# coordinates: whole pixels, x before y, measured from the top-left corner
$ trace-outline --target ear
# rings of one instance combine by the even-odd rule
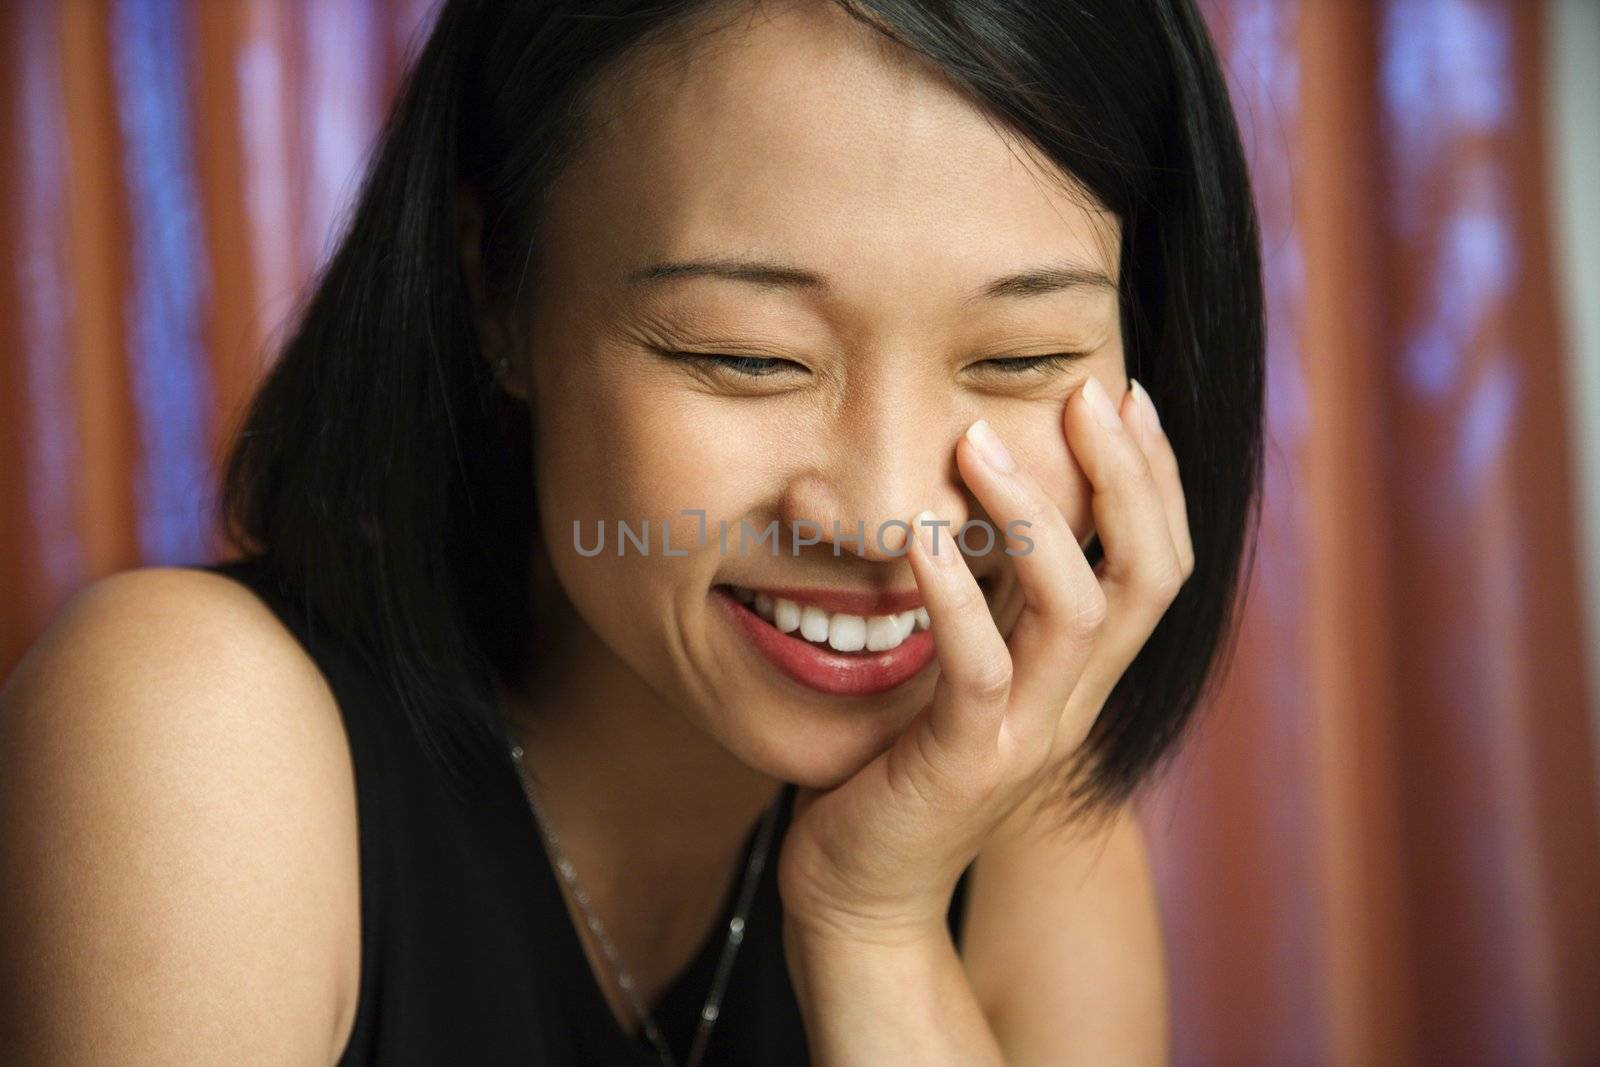
[[[526,401],[527,397],[523,365],[503,321],[488,299],[481,253],[483,229],[482,211],[476,195],[463,183],[457,187],[455,202],[456,225],[460,262],[472,320],[480,351],[503,389],[517,399]]]

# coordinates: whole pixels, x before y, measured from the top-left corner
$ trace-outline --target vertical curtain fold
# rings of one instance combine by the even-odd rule
[[[1406,505],[1395,497],[1386,472],[1403,429],[1393,427],[1387,369],[1391,360],[1385,336],[1393,266],[1383,247],[1383,165],[1379,128],[1377,12],[1372,4],[1304,3],[1295,42],[1303,60],[1300,163],[1294,208],[1305,232],[1306,304],[1300,335],[1307,392],[1314,397],[1315,430],[1307,435],[1302,469],[1310,519],[1307,531],[1312,617],[1310,702],[1318,753],[1318,856],[1328,958],[1330,1058],[1336,1063],[1384,1065],[1419,1062],[1411,963],[1414,954],[1404,913],[1405,846],[1392,815],[1402,806],[1403,769],[1394,716],[1402,705],[1393,594],[1407,563],[1392,542],[1395,514]]]

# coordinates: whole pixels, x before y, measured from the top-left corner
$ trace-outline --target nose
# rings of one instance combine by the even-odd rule
[[[955,465],[955,442],[977,415],[934,395],[920,396],[912,386],[879,383],[853,391],[816,430],[822,439],[816,462],[790,479],[781,509],[786,527],[812,536],[843,559],[848,555],[885,563],[905,560],[903,540],[914,515],[927,508],[951,525],[940,533],[941,544],[954,535],[977,508]]]

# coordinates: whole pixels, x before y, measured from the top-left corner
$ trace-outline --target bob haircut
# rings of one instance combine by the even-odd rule
[[[217,517],[231,546],[264,558],[279,585],[392,686],[399,710],[459,790],[481,774],[479,760],[505,752],[494,681],[518,682],[538,641],[532,630],[530,552],[537,536],[528,408],[498,387],[477,340],[460,259],[457,188],[469,189],[482,208],[481,252],[491,302],[512,310],[525,285],[539,285],[543,193],[585,142],[590,109],[615,69],[646,78],[657,63],[692,62],[694,40],[760,6],[760,0],[446,0],[388,116],[338,245],[298,308],[284,347],[253,398],[226,456]],[[1110,813],[1165,761],[1230,653],[1259,525],[1265,341],[1257,221],[1236,122],[1206,27],[1191,0],[816,0],[834,3],[885,38],[930,60],[982,112],[1020,135],[1121,221],[1119,314],[1129,369],[1151,392],[1179,462],[1196,559],[1195,570],[1115,689],[1048,799],[1063,822]]]

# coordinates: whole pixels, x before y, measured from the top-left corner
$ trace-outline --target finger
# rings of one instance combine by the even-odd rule
[[[1003,548],[1010,556],[1025,603],[1008,639],[1015,673],[1004,735],[1026,751],[1037,747],[1039,758],[1045,757],[1063,711],[1090,655],[1107,608],[1106,596],[1065,517],[1035,479],[1010,456],[995,430],[982,419],[970,426],[957,451],[958,469],[988,515],[997,523],[996,539],[1014,531]]]
[[[1134,380],[1128,394],[1132,398],[1124,403],[1124,423],[1135,430],[1158,487],[1167,513],[1169,530],[1184,578],[1188,578],[1193,572],[1195,560],[1184,494],[1177,460],[1170,442],[1162,428],[1151,397],[1142,384]]]
[[[1118,649],[1130,656],[1141,646],[1182,584],[1181,570],[1166,511],[1148,461],[1099,381],[1091,376],[1069,399],[1064,414],[1065,431],[1074,456],[1092,485],[1091,507],[1104,556],[1102,575]],[[1121,646],[1136,640],[1131,650]]]
[[[1005,641],[999,633],[981,589],[960,552],[951,525],[925,509],[912,521],[913,533],[907,555],[930,620],[940,674],[928,720],[932,740],[939,751],[927,754],[931,760],[942,762],[941,771],[992,753],[1009,697],[1013,666]]]

